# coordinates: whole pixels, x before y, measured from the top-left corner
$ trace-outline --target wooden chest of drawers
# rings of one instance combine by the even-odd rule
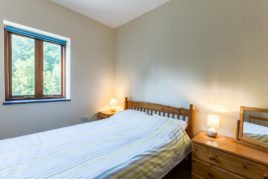
[[[205,133],[201,133],[193,138],[192,169],[192,178],[203,179],[203,178],[226,179],[239,179],[243,178],[252,179],[268,179],[268,153],[257,150],[243,145],[235,142],[236,140],[225,137],[209,138]]]

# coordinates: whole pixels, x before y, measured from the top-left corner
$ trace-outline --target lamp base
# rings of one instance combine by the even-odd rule
[[[112,106],[114,107],[111,107],[110,109],[112,113],[116,112],[116,107]]]
[[[217,135],[217,132],[215,128],[209,128],[207,132],[207,135],[210,137],[214,137],[214,139]]]

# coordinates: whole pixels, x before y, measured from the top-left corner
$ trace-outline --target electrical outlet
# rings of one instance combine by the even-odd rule
[[[88,122],[88,117],[83,116],[83,117],[80,118],[80,123],[83,123]]]

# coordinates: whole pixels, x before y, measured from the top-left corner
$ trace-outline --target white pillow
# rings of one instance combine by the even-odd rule
[[[129,109],[122,111],[118,112],[112,116],[111,115],[110,119],[123,120],[130,119],[135,117],[136,118],[142,118],[148,115],[144,112],[130,109]]]
[[[160,116],[156,114],[150,115],[144,112],[130,109],[122,111],[121,111],[115,114],[108,119],[115,121],[117,123],[128,125],[138,125],[141,121],[146,120],[153,120],[157,118],[161,120],[169,120],[174,122],[174,125],[178,125],[180,127],[184,130],[186,129],[188,125],[187,122],[186,122],[182,120],[171,118],[163,116]]]
[[[160,118],[165,120],[169,120],[174,121],[178,126],[179,124],[179,128],[180,127],[184,130],[187,128],[188,124],[187,122],[182,120],[168,117],[165,116],[161,116],[157,114],[153,114],[153,117]]]

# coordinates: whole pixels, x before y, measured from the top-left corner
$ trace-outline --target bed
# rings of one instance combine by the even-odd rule
[[[171,107],[157,104],[129,101],[125,99],[125,111],[120,112],[107,119],[63,128],[0,141],[0,178],[87,178],[162,178],[168,173],[191,152],[192,121],[193,109],[192,104],[189,109]]]

